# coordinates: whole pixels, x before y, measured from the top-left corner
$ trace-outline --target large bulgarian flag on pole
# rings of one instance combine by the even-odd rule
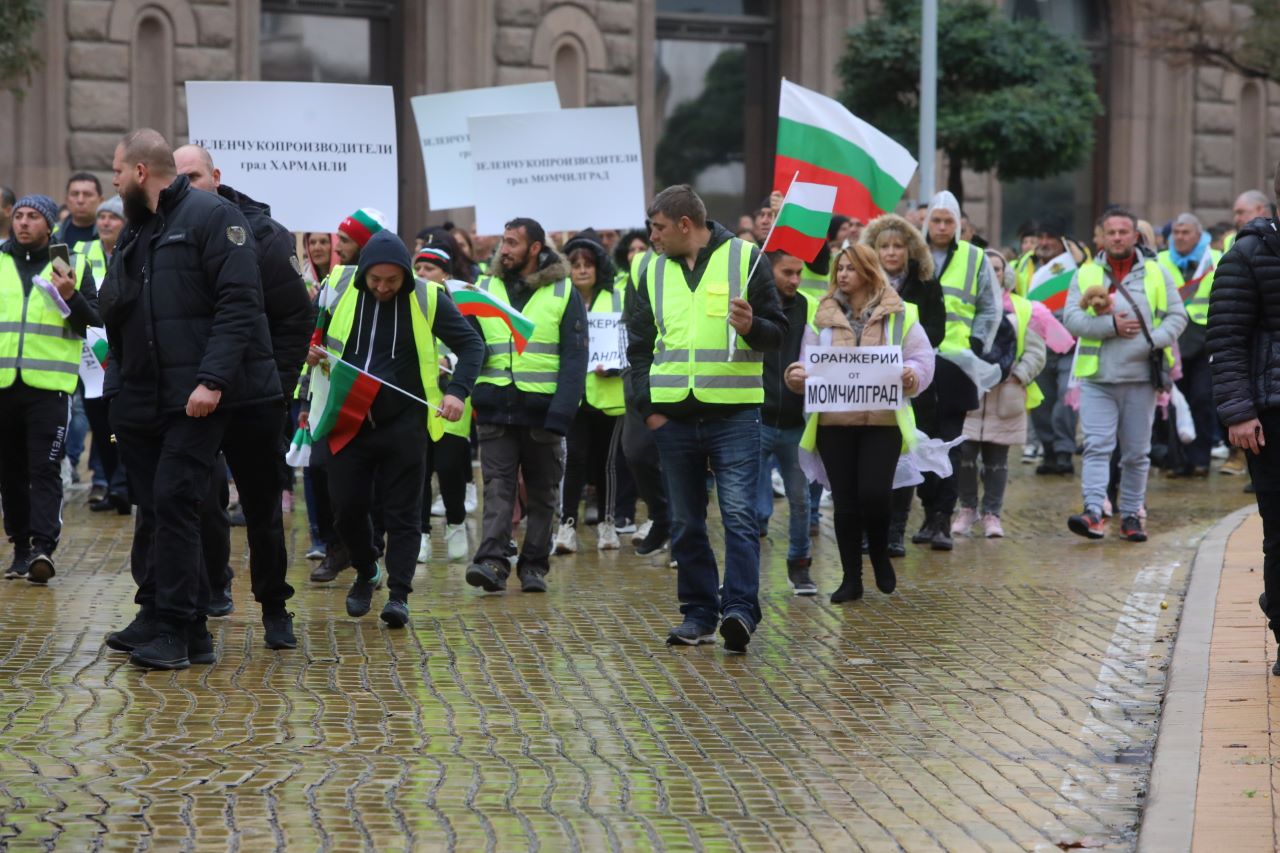
[[[796,175],[801,182],[834,186],[837,191],[833,213],[858,218],[865,222],[893,208],[901,199],[918,163],[903,146],[853,114],[838,101],[783,79],[782,83],[774,183],[774,190],[785,192]]]
[[[762,251],[782,251],[808,263],[813,261],[827,244],[827,233],[838,190],[833,186],[793,181],[786,193],[781,208],[769,234]]]

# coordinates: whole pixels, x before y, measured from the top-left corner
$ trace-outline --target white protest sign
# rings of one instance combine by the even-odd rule
[[[804,365],[807,376],[805,387],[804,404],[805,412],[844,412],[898,409],[906,403],[901,380],[903,361],[901,348],[897,346],[857,347],[812,346],[805,349]]]
[[[645,221],[645,200],[639,129],[634,106],[562,110],[553,112],[471,117],[468,121],[475,175],[477,232],[488,235],[502,233],[504,223],[517,216],[534,218],[548,231],[575,230],[590,226],[598,228],[626,228]]]
[[[555,84],[550,81],[416,96],[411,101],[424,161],[430,210],[473,206],[475,202],[474,173],[467,121],[470,116],[492,115],[559,110],[560,104]]]
[[[84,398],[89,399],[102,398],[105,375],[106,337],[105,329],[98,327],[86,327],[86,340],[82,347],[81,360],[78,372],[84,387]]]
[[[598,364],[608,370],[620,370],[626,365],[625,356],[625,332],[621,320],[621,312],[592,312],[588,314],[589,338],[589,349],[588,370],[593,372]]]
[[[385,214],[388,230],[397,229],[398,194],[395,105],[391,87],[345,84],[231,81],[186,83],[189,139],[207,149],[224,183],[271,207],[272,216],[294,232],[331,232],[355,210],[369,206]]]

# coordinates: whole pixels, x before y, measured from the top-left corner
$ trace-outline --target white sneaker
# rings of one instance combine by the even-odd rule
[[[831,490],[824,488],[818,504],[822,507],[829,507],[833,506],[833,500]]]
[[[978,515],[975,509],[961,507],[958,512],[955,519],[951,527],[951,534],[954,536],[967,536],[970,530],[978,519]]]
[[[468,554],[468,540],[465,525],[446,525],[445,539],[449,561],[459,561],[465,559]]]
[[[647,520],[635,530],[631,537],[631,541],[633,545],[638,545],[647,537],[653,525],[652,520]]]
[[[475,511],[478,505],[477,492],[477,488],[474,482],[469,482],[466,486],[464,505],[465,512],[469,514]]]
[[[417,556],[416,562],[420,564],[425,563],[430,559],[431,553],[431,546],[429,533],[422,533],[420,539],[420,547]]]
[[[1023,446],[1022,455],[1022,464],[1034,464],[1037,459],[1040,455],[1040,448],[1037,443],[1029,442]]]
[[[442,497],[437,496],[431,506],[431,517],[445,517],[446,513]]]
[[[1212,459],[1223,460],[1227,459],[1230,454],[1230,448],[1224,443],[1219,443],[1213,447],[1210,454]]]
[[[785,485],[780,472],[775,469],[771,473],[771,481],[774,498],[780,498],[785,497]]]
[[[559,555],[575,553],[578,549],[574,520],[570,520],[560,525],[553,541],[553,553]]]
[[[615,525],[616,533],[622,536],[636,533],[637,528],[635,522],[631,519],[625,518]]]
[[[597,548],[600,551],[613,550],[619,550],[621,544],[614,523],[608,520],[600,522],[597,528]]]

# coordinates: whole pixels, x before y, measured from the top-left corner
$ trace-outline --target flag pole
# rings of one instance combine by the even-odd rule
[[[772,224],[764,242],[760,247],[760,251],[748,274],[748,283],[754,274],[759,263],[765,252],[777,223],[777,214]],[[780,214],[785,205],[791,191],[799,176],[799,169],[794,174],[792,180],[789,184],[783,200],[777,213]]]
[[[420,403],[439,414],[442,414],[442,410],[434,406],[427,401],[393,384],[362,369],[351,363],[346,361],[331,351],[325,350],[331,358],[346,365],[359,373],[376,380],[382,385],[398,392]]]
[[[935,188],[936,119],[937,115],[937,37],[938,5],[937,0],[922,0],[922,34],[920,80],[918,150],[919,158],[919,196],[922,202],[927,202],[932,198]]]

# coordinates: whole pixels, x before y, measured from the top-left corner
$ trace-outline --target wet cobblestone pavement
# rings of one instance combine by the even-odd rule
[[[347,575],[323,588],[307,583],[305,510],[294,512],[291,548],[299,649],[268,652],[246,577],[236,580],[236,613],[212,622],[219,663],[178,673],[144,673],[103,648],[102,638],[132,618],[128,519],[90,515],[77,492],[68,506],[58,575],[47,589],[12,580],[0,587],[0,849],[647,850],[1053,849],[1057,843],[1133,847],[1150,765],[1170,643],[1195,546],[1212,522],[1248,501],[1239,478],[1153,482],[1150,543],[1088,543],[1065,532],[1064,516],[1079,505],[1078,481],[1039,478],[1015,463],[1002,541],[960,540],[949,556],[909,546],[897,593],[839,607],[826,602],[840,575],[828,522],[816,547],[815,574],[824,596],[796,599],[785,582],[785,537],[764,546],[763,622],[746,657],[728,657],[719,646],[669,651],[662,642],[676,618],[674,570],[629,552],[596,555],[593,532],[582,533],[583,554],[555,559],[549,594],[482,597],[463,583],[461,564],[419,566],[410,631],[389,631],[373,615],[354,621],[343,612]],[[242,567],[243,530],[233,542]]]

